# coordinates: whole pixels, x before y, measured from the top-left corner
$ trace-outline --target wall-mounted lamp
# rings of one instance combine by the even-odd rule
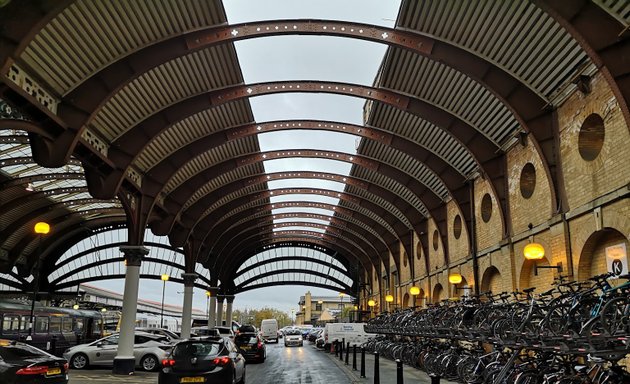
[[[542,245],[538,243],[531,242],[525,246],[523,250],[523,252],[525,259],[530,260],[539,260],[543,259],[545,254],[545,250],[543,246]]]
[[[394,301],[394,297],[391,295],[386,295],[385,300],[386,302],[390,303]]]
[[[371,299],[369,300],[368,301],[368,306],[372,308],[373,307],[376,305],[375,301]]]
[[[462,275],[459,273],[451,273],[448,278],[449,282],[450,283],[454,285],[461,283],[463,279]]]

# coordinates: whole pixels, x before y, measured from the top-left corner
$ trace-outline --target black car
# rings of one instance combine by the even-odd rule
[[[257,334],[253,333],[242,333],[235,336],[235,343],[247,361],[256,361],[261,363],[265,361],[266,357],[266,347],[261,338]]]
[[[69,368],[67,360],[62,358],[57,357],[27,344],[11,340],[0,339],[0,383],[5,384],[14,384],[45,383],[49,384],[68,383],[68,372]]]
[[[244,358],[234,343],[228,337],[218,339],[188,340],[177,343],[167,358],[162,361],[162,369],[159,374],[158,384],[201,383],[209,382],[218,384],[223,383],[231,384],[235,383],[244,384],[246,371]]]

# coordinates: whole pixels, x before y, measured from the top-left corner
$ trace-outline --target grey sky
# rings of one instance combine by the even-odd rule
[[[360,40],[334,37],[299,36],[281,36],[245,40],[235,43],[245,83],[290,80],[320,80],[372,85],[386,50],[384,45]],[[276,19],[327,19],[374,24],[393,27],[401,1],[372,0],[223,0],[229,24]],[[252,98],[250,102],[257,122],[276,120],[301,119],[329,120],[362,125],[364,100],[341,95],[287,93]],[[317,131],[302,131],[259,134],[260,150],[291,149],[325,149],[354,154],[358,141],[355,136]],[[338,291],[302,286],[281,286],[250,291],[238,295],[234,306],[241,309],[250,308],[273,307],[290,313],[291,308],[297,310],[299,297],[310,291],[316,295],[337,295]],[[293,158],[265,162],[266,173],[294,170],[305,170],[348,174],[351,166],[337,161]],[[269,183],[271,190],[286,186],[326,188],[342,191],[343,185],[337,183],[296,180]],[[161,301],[162,281],[140,281],[140,298]],[[165,302],[181,305],[183,286],[167,281]],[[336,204],[336,199],[308,195],[289,197],[273,197],[272,202],[306,199]],[[193,306],[205,311],[207,301],[204,291],[195,289]],[[111,281],[92,284],[121,292],[123,288],[123,281]],[[320,210],[311,210],[318,213],[333,214]],[[290,211],[285,209],[273,213]]]

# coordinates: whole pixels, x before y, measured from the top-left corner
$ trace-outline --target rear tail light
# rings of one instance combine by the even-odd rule
[[[69,368],[69,363],[65,363],[63,366],[65,372],[68,372]]]
[[[214,359],[213,361],[215,365],[223,366],[228,365],[231,361],[230,357],[224,356],[223,357],[219,357]]]
[[[48,370],[48,366],[29,366],[31,367],[27,367],[19,369],[16,373],[18,375],[37,375],[46,374]]]
[[[262,342],[259,341],[257,345],[257,348],[260,349],[261,349],[263,345]]]
[[[173,359],[166,359],[162,360],[162,366],[165,367],[171,367],[175,365],[175,360]]]

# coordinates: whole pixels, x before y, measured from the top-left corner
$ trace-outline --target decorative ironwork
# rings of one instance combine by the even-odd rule
[[[30,120],[23,114],[17,109],[8,104],[4,99],[0,99],[0,119],[23,120]]]

